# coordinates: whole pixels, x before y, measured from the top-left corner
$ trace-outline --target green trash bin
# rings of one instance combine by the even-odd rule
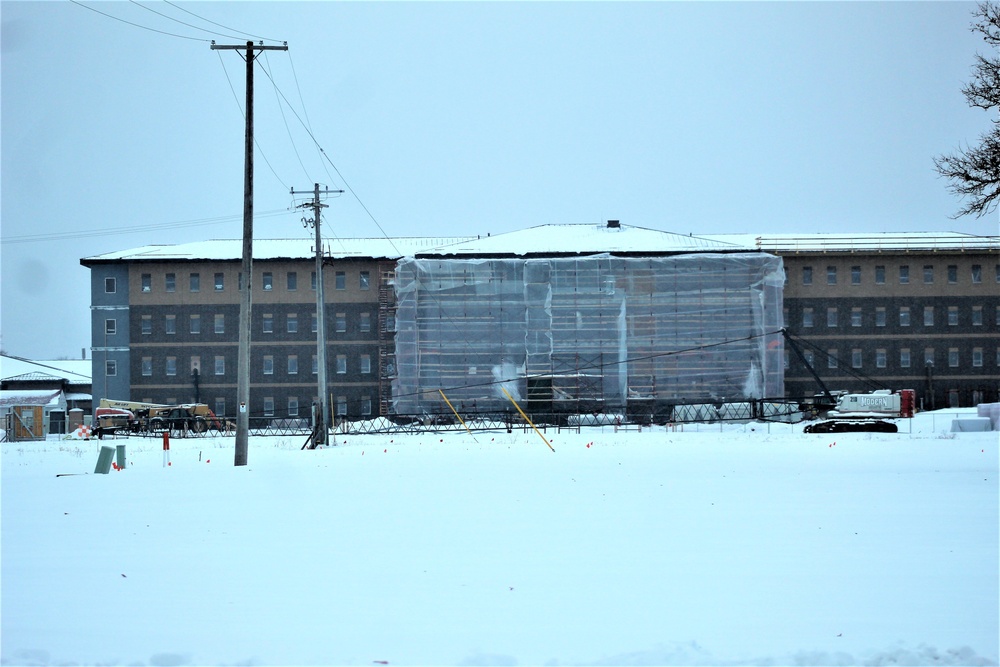
[[[110,471],[113,457],[114,457],[115,450],[112,446],[103,445],[101,449],[95,470],[95,474],[108,474]]]
[[[126,448],[124,444],[118,444],[116,447],[116,455],[118,468],[122,470],[126,468]]]

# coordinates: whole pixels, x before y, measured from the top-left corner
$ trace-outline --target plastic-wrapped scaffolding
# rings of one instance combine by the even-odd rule
[[[503,411],[511,407],[502,389],[534,413],[657,412],[658,406],[782,396],[784,392],[782,321],[782,259],[763,253],[700,253],[658,257],[618,257],[605,254],[571,258],[491,259],[402,259],[396,270],[396,376],[393,380],[393,403],[396,414],[447,414],[439,388],[456,407],[469,411]]]

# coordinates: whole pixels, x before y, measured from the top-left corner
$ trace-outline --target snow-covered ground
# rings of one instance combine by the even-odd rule
[[[108,475],[93,475],[100,443],[62,440],[2,444],[2,664],[297,665],[671,664],[704,665],[996,664],[998,660],[998,433],[951,433],[951,414],[939,411],[901,422],[901,434],[804,435],[800,425],[720,425],[619,432],[610,427],[548,433],[554,453],[532,431],[338,437],[336,448],[300,452],[303,437],[250,438],[249,466],[235,468],[232,438],[172,440],[170,467],[164,467],[161,442],[145,438],[104,442],[127,446],[128,468]]]

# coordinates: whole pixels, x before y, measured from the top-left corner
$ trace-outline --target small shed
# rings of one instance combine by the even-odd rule
[[[34,390],[0,390],[0,416],[4,430],[3,440],[10,441],[44,440],[49,431],[49,423],[53,414],[66,414],[66,399],[63,390]]]

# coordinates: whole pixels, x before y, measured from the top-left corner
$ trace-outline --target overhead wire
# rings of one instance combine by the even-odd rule
[[[242,39],[238,37],[213,31],[193,25],[170,16],[143,5],[134,0],[129,0],[129,2],[139,7],[157,15],[185,26],[211,34],[218,36],[234,39]]]
[[[167,0],[162,0],[167,4],[175,8],[210,24],[235,32],[252,37],[259,40],[279,42],[284,41],[271,38],[264,37],[229,27],[205,18],[179,6]]]
[[[270,63],[267,55],[267,51],[264,52],[266,67],[265,69],[274,89],[278,107],[280,113],[293,150],[307,180],[312,181],[312,179],[302,160],[288,124],[282,104],[273,78],[270,74]]]
[[[226,76],[227,81],[233,94],[234,98],[243,118],[246,119],[246,114],[240,102],[221,56],[220,51],[216,51],[221,65]],[[278,182],[287,190],[289,188],[285,182],[280,178],[261,147],[255,134],[254,139],[254,143],[268,167]]]
[[[165,35],[188,40],[204,42],[210,42],[211,40],[203,38],[181,35],[153,28],[130,21],[106,13],[84,4],[76,0],[69,0],[71,3],[117,21],[142,29]]]
[[[73,231],[0,237],[0,244],[6,245],[13,244],[75,239],[114,235],[121,235],[199,226],[206,226],[231,222],[242,219],[242,213],[216,217],[158,223],[147,225],[134,225]],[[254,217],[265,218],[275,217],[289,213],[284,209],[276,209],[257,213]]]

